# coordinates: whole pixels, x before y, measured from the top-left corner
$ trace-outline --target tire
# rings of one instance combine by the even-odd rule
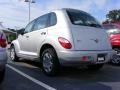
[[[5,69],[1,71],[0,72],[0,84],[4,81],[5,73]]]
[[[118,55],[114,55],[111,61],[112,64],[116,65],[120,65],[120,56]]]
[[[52,48],[47,48],[49,49],[45,49],[42,54],[41,59],[42,65],[42,69],[44,73],[45,74],[49,76],[54,76],[58,74],[60,65],[59,62],[57,55],[54,49]]]
[[[89,70],[91,70],[96,71],[101,69],[104,65],[105,64],[97,64],[95,65],[89,65],[87,66]]]
[[[12,61],[18,61],[19,59],[19,58],[16,54],[14,46],[12,45],[10,48],[10,57]]]

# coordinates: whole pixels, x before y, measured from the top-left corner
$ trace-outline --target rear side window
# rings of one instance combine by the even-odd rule
[[[34,26],[34,30],[37,30],[45,28],[48,26],[48,22],[49,14],[47,14],[42,16],[41,16],[38,18],[37,19]]]
[[[56,25],[57,21],[57,18],[55,13],[50,13],[50,17],[49,26],[53,26]]]

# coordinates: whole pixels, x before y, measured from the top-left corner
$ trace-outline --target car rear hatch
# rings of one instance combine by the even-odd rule
[[[87,26],[83,26],[73,25],[72,30],[71,28],[74,41],[74,44],[75,50],[111,50],[111,46],[106,32],[103,30],[99,28],[91,27]]]

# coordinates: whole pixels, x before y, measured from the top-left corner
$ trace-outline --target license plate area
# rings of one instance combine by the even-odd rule
[[[98,63],[99,62],[105,61],[105,54],[98,54],[97,59]]]

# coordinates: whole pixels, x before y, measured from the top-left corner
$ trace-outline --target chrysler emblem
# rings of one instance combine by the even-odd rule
[[[100,41],[97,39],[90,39],[97,43]]]

